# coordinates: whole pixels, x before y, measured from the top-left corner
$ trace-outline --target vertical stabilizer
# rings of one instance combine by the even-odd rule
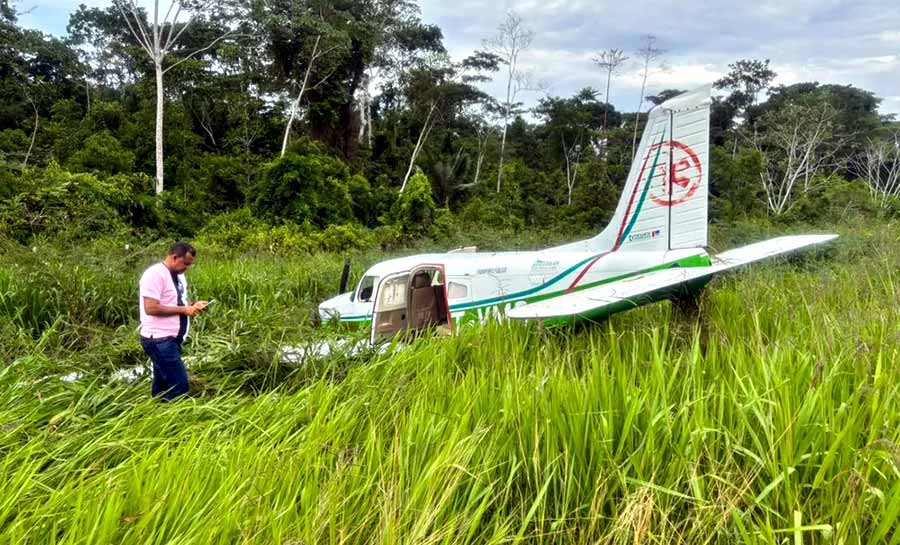
[[[651,110],[622,194],[610,223],[597,237],[551,249],[557,251],[611,251],[622,249],[633,251],[659,251],[707,246],[708,177],[709,165],[709,114],[711,102],[711,85],[684,93],[665,102]]]

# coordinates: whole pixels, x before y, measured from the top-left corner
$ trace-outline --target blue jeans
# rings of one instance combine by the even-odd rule
[[[181,343],[174,337],[151,339],[141,337],[141,343],[145,352],[150,358],[153,364],[153,377],[151,393],[154,397],[161,396],[163,400],[170,401],[189,392],[187,372],[181,357]]]

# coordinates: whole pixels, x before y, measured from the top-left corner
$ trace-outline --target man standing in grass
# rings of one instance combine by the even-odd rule
[[[179,241],[170,250],[164,261],[151,266],[143,272],[139,286],[140,329],[141,345],[153,364],[152,394],[168,401],[188,393],[189,389],[187,373],[181,357],[181,347],[189,328],[189,318],[197,315],[207,308],[207,301],[200,301],[187,305],[187,285],[184,273],[193,265],[197,251],[189,244]]]

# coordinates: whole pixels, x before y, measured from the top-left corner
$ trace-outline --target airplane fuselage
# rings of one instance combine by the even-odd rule
[[[502,318],[506,311],[517,306],[558,296],[654,270],[672,267],[708,266],[711,260],[703,247],[663,251],[567,252],[550,251],[424,254],[389,260],[375,265],[366,272],[354,290],[325,301],[318,307],[322,320],[338,319],[341,323],[368,325],[372,321],[374,296],[381,279],[391,275],[407,273],[422,265],[440,266],[444,274],[451,319],[456,325],[476,321],[482,322],[493,317]]]

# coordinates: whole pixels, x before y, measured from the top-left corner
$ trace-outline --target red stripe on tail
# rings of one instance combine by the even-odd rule
[[[621,237],[627,223],[628,217],[634,202],[640,182],[643,177],[651,153],[659,144],[655,146],[651,146],[644,160],[638,177],[628,204],[613,247],[610,251],[604,252],[591,261],[578,275],[564,293],[567,294],[571,293],[577,285],[597,261],[615,251],[621,246]]]

